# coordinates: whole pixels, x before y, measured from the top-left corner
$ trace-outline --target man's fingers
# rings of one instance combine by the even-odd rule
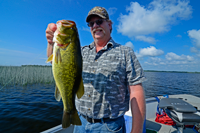
[[[51,24],[50,22],[49,27],[53,32],[55,32],[57,28],[56,24],[52,23]]]
[[[46,40],[53,40],[53,38],[54,37],[50,36],[45,37],[48,39]]]
[[[46,37],[49,44],[52,44],[53,42],[54,32],[55,32],[57,28],[56,24],[52,23],[48,24],[46,31]]]
[[[46,31],[46,36],[48,43],[52,43],[53,39],[54,36],[52,31]]]
[[[47,35],[53,35],[55,33],[51,30],[47,29],[46,32]]]

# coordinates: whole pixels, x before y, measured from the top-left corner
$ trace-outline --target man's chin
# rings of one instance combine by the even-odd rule
[[[96,39],[102,39],[104,35],[94,35],[93,37]]]
[[[102,39],[102,37],[96,36],[93,37],[96,39]]]

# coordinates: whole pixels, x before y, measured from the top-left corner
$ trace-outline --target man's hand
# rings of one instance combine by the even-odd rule
[[[49,44],[53,44],[53,42],[54,32],[55,32],[57,28],[56,24],[52,23],[51,23],[49,24],[48,25],[48,26],[46,30],[46,37]]]
[[[49,24],[48,25],[46,31],[46,36],[48,44],[47,47],[47,57],[49,57],[53,52],[53,47],[54,41],[53,43],[54,32],[55,32],[57,28],[56,24],[52,23],[51,23]]]

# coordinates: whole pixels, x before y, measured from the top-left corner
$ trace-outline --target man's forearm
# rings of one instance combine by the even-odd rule
[[[53,52],[53,43],[51,44],[48,43],[47,46],[47,57],[49,57]]]
[[[146,113],[146,111],[145,96],[143,88],[141,84],[137,84],[139,85],[130,86],[129,89],[130,87],[130,100],[131,104],[132,118],[132,129],[131,133],[142,133],[143,129],[143,125]]]

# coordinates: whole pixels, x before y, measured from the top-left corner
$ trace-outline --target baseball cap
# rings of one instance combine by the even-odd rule
[[[90,18],[95,15],[100,17],[104,19],[109,19],[109,16],[105,8],[103,7],[97,6],[93,8],[89,11],[89,12],[86,19],[86,22],[89,22]]]

